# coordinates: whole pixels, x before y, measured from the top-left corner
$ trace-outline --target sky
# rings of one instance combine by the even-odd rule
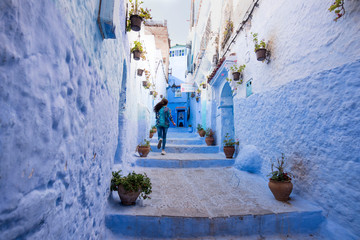
[[[191,0],[143,0],[142,7],[146,8],[151,9],[151,15],[154,20],[167,20],[168,29],[172,47],[176,44],[186,44],[189,29],[190,9],[190,4]]]

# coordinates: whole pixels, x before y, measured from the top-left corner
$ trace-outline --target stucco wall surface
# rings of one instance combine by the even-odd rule
[[[296,176],[294,180],[294,191],[318,203],[324,208],[324,212],[327,216],[348,227],[358,234],[360,229],[359,208],[360,195],[357,183],[359,182],[360,162],[359,154],[360,150],[360,114],[358,105],[360,100],[359,86],[360,59],[355,62],[315,74],[302,79],[298,79],[277,89],[253,95],[245,99],[237,99],[234,105],[236,114],[234,119],[236,134],[240,140],[240,145],[255,145],[264,161],[262,171],[264,175],[268,174],[270,167],[270,160],[280,157],[283,152],[288,159],[289,170]]]
[[[117,142],[118,123],[119,93],[122,77],[124,54],[128,44],[120,28],[116,29],[119,39],[102,41],[96,22],[99,1],[48,1],[30,0],[26,1],[4,0],[0,2],[0,135],[0,188],[2,193],[0,197],[0,239],[103,239],[104,228],[103,217],[108,195],[111,170]],[[120,18],[124,16],[124,9],[120,9]]]

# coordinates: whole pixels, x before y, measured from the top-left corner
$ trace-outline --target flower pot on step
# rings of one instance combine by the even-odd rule
[[[214,138],[211,136],[209,136],[205,138],[205,143],[206,141],[207,146],[209,146],[213,145],[214,141]]]
[[[137,199],[141,192],[141,190],[140,188],[137,192],[131,191],[126,191],[122,185],[119,185],[118,188],[118,194],[121,200],[121,203],[124,205],[134,205]]]
[[[134,31],[140,31],[141,29],[142,18],[140,16],[136,15],[131,15],[130,17],[131,25],[131,29]]]
[[[200,136],[200,137],[204,137],[206,133],[205,130],[201,129],[203,130],[201,130],[198,132]]]
[[[232,158],[235,151],[235,147],[233,146],[224,146],[223,150],[225,154],[226,158]]]
[[[134,50],[133,52],[133,56],[134,60],[140,60],[141,54],[142,53],[138,50]]]
[[[264,48],[259,48],[261,49],[256,50],[256,56],[258,61],[262,61],[266,59],[266,51],[268,51]]]
[[[278,181],[270,180],[268,184],[268,185],[276,200],[281,201],[288,201],[293,188],[293,185],[291,181],[284,182]]]
[[[150,151],[150,147],[139,146],[138,148],[138,152],[141,158],[142,157],[147,157],[147,155],[148,155]]]

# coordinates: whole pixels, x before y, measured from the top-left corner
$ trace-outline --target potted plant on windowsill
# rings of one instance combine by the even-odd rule
[[[140,60],[140,57],[141,59],[143,53],[143,49],[142,44],[138,41],[134,41],[134,46],[135,47],[131,48],[131,53],[132,51],[134,60]]]
[[[255,50],[254,50],[256,54],[258,62],[259,61],[264,61],[266,59],[267,55],[267,51],[266,46],[267,46],[263,38],[260,42],[259,44],[258,37],[258,33],[251,33],[253,38],[253,41],[255,45]]]
[[[150,141],[149,141],[145,139],[144,138],[143,142],[142,142],[137,146],[137,150],[141,158],[142,157],[147,157],[147,156],[149,153],[151,149],[150,146]]]
[[[149,196],[152,192],[152,185],[150,180],[151,179],[147,177],[146,173],[142,174],[137,174],[134,172],[130,173],[126,176],[121,176],[121,170],[112,172],[112,177],[111,182],[110,191],[117,191],[121,201],[122,205],[134,205],[138,197],[145,199],[150,198]]]
[[[197,126],[197,130],[200,137],[204,137],[206,133],[204,129],[202,128],[201,124],[198,124]]]
[[[152,18],[150,12],[152,10],[146,9],[148,8],[145,9],[139,6],[143,3],[143,1],[135,0],[129,0],[130,6],[129,16],[130,16],[129,20],[127,22],[127,31],[133,30],[134,31],[140,31],[141,29],[141,24],[144,19],[150,19]]]
[[[206,136],[205,141],[207,145],[208,146],[209,146],[213,145],[214,141],[213,134],[214,136],[214,131],[211,130],[213,129],[207,128],[205,132],[206,132],[205,134]]]
[[[293,185],[291,181],[292,174],[288,172],[285,172],[286,163],[285,162],[285,155],[282,153],[281,159],[277,159],[276,163],[272,162],[271,167],[271,173],[267,176],[270,176],[268,185],[276,200],[281,201],[288,201],[293,188]],[[276,170],[273,169],[275,168]]]
[[[223,150],[225,154],[226,158],[232,158],[235,151],[235,145],[239,145],[239,142],[235,142],[234,139],[230,138],[229,133],[226,133],[224,140],[224,145]]]
[[[244,64],[239,66],[235,65],[231,66],[230,69],[232,72],[234,82],[235,81],[239,81],[239,79],[242,84],[243,79],[243,74],[242,74],[246,66],[245,64]]]

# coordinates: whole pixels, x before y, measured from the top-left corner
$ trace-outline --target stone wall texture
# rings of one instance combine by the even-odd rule
[[[26,1],[4,0],[0,2],[0,163],[0,188],[2,193],[0,199],[0,239],[102,239],[104,232],[103,217],[109,191],[109,185],[118,135],[118,109],[124,61],[128,58],[128,44],[123,28],[123,22],[118,24],[116,40],[102,40],[96,21],[99,1],[60,1],[30,0]],[[124,7],[121,0],[119,12],[120,18],[124,20]]]

